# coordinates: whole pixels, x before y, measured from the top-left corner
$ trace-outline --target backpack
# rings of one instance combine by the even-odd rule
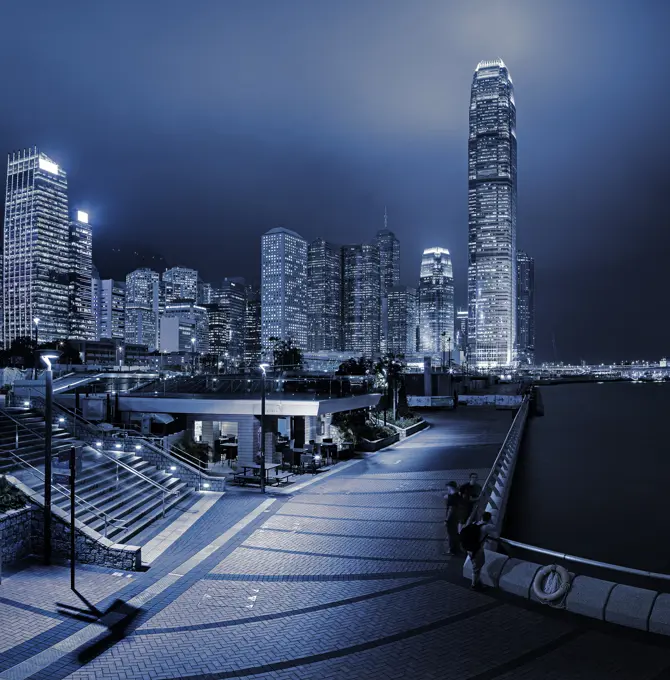
[[[481,546],[481,526],[478,524],[469,524],[461,529],[459,536],[462,548],[467,552],[473,553],[478,551]]]

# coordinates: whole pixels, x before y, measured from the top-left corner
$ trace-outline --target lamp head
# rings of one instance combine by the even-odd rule
[[[266,373],[266,369],[270,367],[270,365],[266,363],[263,363],[259,365],[259,367],[262,371],[264,376]]]
[[[34,324],[37,326],[39,323],[40,319],[38,317],[34,317],[33,320]]]
[[[45,349],[41,350],[38,350],[36,354],[38,355],[48,370],[51,370],[51,361],[59,360],[60,356],[60,352],[56,351],[52,349]]]

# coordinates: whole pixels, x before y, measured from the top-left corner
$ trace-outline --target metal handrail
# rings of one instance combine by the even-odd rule
[[[510,428],[505,438],[497,456],[482,487],[482,492],[471,513],[468,518],[468,522],[472,522],[482,514],[491,500],[491,495],[495,487],[506,457],[509,453],[508,448],[512,438],[517,435],[517,429],[522,419],[527,415],[528,406],[528,397],[525,397],[520,407],[517,412]],[[501,517],[496,518],[496,524],[500,525]],[[506,502],[507,493],[504,493],[504,500]],[[504,512],[504,501],[501,510]]]
[[[118,465],[125,468],[135,475],[141,478],[147,482],[160,489],[168,495],[178,495],[178,491],[171,490],[145,475],[139,471],[107,453],[94,447],[95,452],[101,454]],[[43,435],[33,429],[28,427],[13,417],[3,408],[2,413],[10,418],[13,422],[34,434],[42,440],[45,439]],[[53,404],[76,417],[80,417],[63,407]],[[88,424],[88,422],[81,418]]]
[[[112,517],[88,501],[74,493],[75,502],[81,505],[87,510],[105,522],[103,535],[106,536],[107,524],[111,523],[122,527],[126,526],[126,521]],[[8,453],[22,465],[32,470],[44,480],[46,475],[40,470],[24,459],[14,451],[10,450],[2,453]],[[63,496],[67,498],[71,497],[68,489],[60,484],[52,482],[52,487]]]
[[[527,544],[509,539],[499,538],[498,542],[512,547],[529,551],[565,561],[583,565],[595,567],[643,577],[670,581],[670,574],[647,571],[599,561],[559,552]]]

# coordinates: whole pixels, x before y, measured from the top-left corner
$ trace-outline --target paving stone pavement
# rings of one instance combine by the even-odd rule
[[[90,577],[101,600],[119,593],[126,599],[147,593],[145,609],[126,636],[83,667],[74,649],[37,668],[12,664],[29,658],[32,641],[35,654],[68,645],[68,637],[85,625],[61,620],[51,604],[44,604],[44,587],[52,577],[45,573],[40,586],[29,592],[36,574],[20,572],[3,582],[0,603],[0,618],[9,608],[21,616],[21,624],[6,643],[0,632],[0,677],[90,680],[185,678],[196,680],[245,677],[257,680],[348,679],[377,680],[399,678],[484,680],[585,679],[658,680],[670,676],[670,645],[664,640],[548,610],[495,594],[471,592],[460,576],[460,562],[443,554],[444,539],[442,490],[448,480],[464,481],[472,468],[484,474],[510,421],[509,413],[490,411],[478,416],[477,412],[436,414],[433,428],[289,495],[276,497],[267,507],[256,490],[228,492],[144,573],[127,580],[105,571],[92,571]],[[223,544],[220,538],[226,531],[235,535]],[[210,554],[199,552],[216,539]],[[154,598],[147,589],[162,584]],[[187,562],[197,552],[201,557],[197,563]]]

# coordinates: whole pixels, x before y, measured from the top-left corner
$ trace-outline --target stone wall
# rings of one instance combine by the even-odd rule
[[[115,543],[88,527],[78,520],[75,520],[75,538],[76,560],[82,563],[94,564],[119,569],[132,571],[141,569],[141,547]],[[8,481],[21,490],[29,499],[30,507],[27,513],[30,519],[30,554],[43,554],[44,540],[44,498],[14,477],[7,475]],[[69,514],[52,504],[52,553],[55,558],[70,558],[70,529]]]
[[[21,509],[11,510],[0,514],[0,544],[1,554],[0,563],[5,564],[10,564],[23,558],[31,553],[31,509],[29,505]]]

